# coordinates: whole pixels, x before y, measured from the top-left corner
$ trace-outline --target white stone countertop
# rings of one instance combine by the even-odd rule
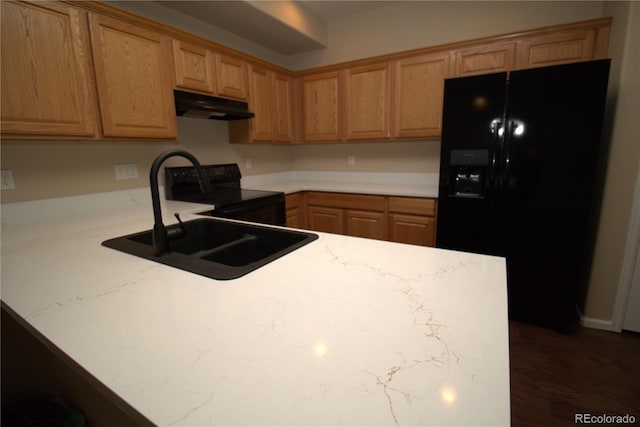
[[[152,215],[149,198],[142,190],[2,205],[1,297],[4,304],[123,400],[158,426],[267,425],[510,425],[510,405],[506,271],[503,258],[320,233],[319,239],[237,280],[217,281],[100,246],[106,239],[152,228]],[[172,212],[181,212],[184,221],[195,217],[201,206],[165,201],[163,213],[167,224],[173,223]]]
[[[262,190],[279,191],[289,194],[301,191],[321,191],[381,195],[438,198],[438,175],[423,173],[386,173],[303,171],[291,171],[289,172],[243,177],[242,182],[242,187]]]

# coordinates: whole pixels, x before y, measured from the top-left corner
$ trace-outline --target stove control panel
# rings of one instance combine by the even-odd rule
[[[198,174],[193,166],[186,166],[184,167],[165,167],[165,192],[168,199],[175,199],[175,197],[182,197],[193,194],[198,194],[201,192],[199,182]],[[234,188],[240,188],[241,171],[236,163],[232,164],[208,165],[202,166],[208,178],[215,190]]]

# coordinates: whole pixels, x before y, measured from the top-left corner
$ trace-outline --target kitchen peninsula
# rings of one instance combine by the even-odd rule
[[[151,228],[152,218],[148,189],[117,192],[3,205],[2,250],[2,305],[18,322],[94,382],[109,390],[114,403],[156,426],[257,425],[510,425],[508,334],[505,262],[500,258],[321,233],[319,239],[237,280],[216,281],[100,246],[103,240]],[[171,214],[180,212],[183,220],[193,219],[204,206],[168,201],[162,206],[166,225],[175,221]],[[84,407],[92,427],[102,425]]]

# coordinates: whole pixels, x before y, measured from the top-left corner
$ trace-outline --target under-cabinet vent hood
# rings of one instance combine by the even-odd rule
[[[256,115],[248,110],[248,105],[246,102],[238,101],[198,94],[176,90],[174,90],[175,104],[176,112],[177,116],[205,119],[226,120],[236,120],[253,118]]]

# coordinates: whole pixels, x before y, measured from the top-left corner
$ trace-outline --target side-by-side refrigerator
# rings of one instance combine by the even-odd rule
[[[570,332],[578,319],[577,312],[588,278],[593,248],[607,148],[602,142],[602,127],[606,98],[610,59],[476,76],[446,79],[445,86],[436,242],[437,247],[506,257],[510,318],[548,326],[563,332]]]

